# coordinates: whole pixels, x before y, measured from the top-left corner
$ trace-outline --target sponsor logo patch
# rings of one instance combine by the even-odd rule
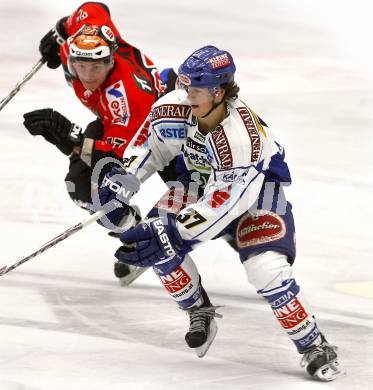
[[[113,42],[115,41],[115,36],[112,30],[108,26],[104,25],[103,25],[101,29],[102,32],[105,38],[110,41]]]
[[[169,138],[182,139],[186,138],[186,130],[184,127],[176,128],[165,128],[161,127],[159,130],[160,134],[165,138]]]
[[[222,168],[228,168],[232,167],[233,163],[233,159],[232,154],[228,140],[223,127],[219,124],[211,133],[213,140]]]
[[[196,151],[201,153],[205,153],[206,151],[206,150],[205,146],[193,140],[192,138],[188,137],[187,140],[187,147],[192,149]]]
[[[236,233],[237,237],[237,241],[239,248],[243,248],[266,243],[281,239],[286,235],[286,227],[282,218],[276,214],[271,212],[266,212],[266,214],[257,216],[253,216],[249,214],[242,216],[238,224]]]
[[[159,242],[159,243],[162,247],[162,251],[167,257],[164,259],[168,259],[173,257],[177,254],[176,253],[170,241],[170,239],[164,226],[161,220],[159,219],[158,219],[153,222],[152,221],[153,226],[157,231]]]
[[[187,274],[183,268],[179,266],[178,268],[177,268],[169,274],[167,275],[158,275],[161,282],[168,292],[172,293],[171,294],[179,292],[188,286],[188,285],[191,281],[191,277]]]
[[[106,91],[106,97],[108,101],[109,108],[113,118],[113,123],[121,125],[127,125],[128,123],[130,114],[129,111],[127,98],[124,86],[122,80],[121,80],[106,88],[105,93]]]
[[[289,329],[293,328],[298,325],[306,319],[308,315],[303,307],[296,297],[287,304],[277,309],[273,309],[274,314],[284,329]]]
[[[277,309],[277,308],[282,306],[288,303],[293,299],[296,294],[295,294],[291,291],[286,291],[286,292],[275,300],[271,302],[270,303],[270,304],[273,309]]]
[[[102,187],[109,187],[111,191],[115,192],[116,193],[121,197],[125,199],[129,199],[129,198],[132,193],[130,189],[127,189],[119,183],[115,182],[114,182],[105,176],[102,183]]]
[[[298,347],[305,348],[306,348],[310,345],[319,337],[320,333],[320,332],[316,325],[311,332],[306,336],[299,340],[297,340],[295,341]]]
[[[154,108],[151,113],[151,120],[153,121],[157,120],[161,118],[182,118],[184,119],[188,117],[191,111],[191,107],[187,105],[169,104],[167,105],[162,105]]]
[[[261,146],[261,142],[260,137],[251,115],[249,111],[246,107],[238,107],[237,110],[245,126],[251,141],[251,162],[257,162],[260,156]]]
[[[191,152],[190,149],[184,148],[183,147],[182,152],[184,156],[191,165],[196,168],[201,167],[208,168],[210,165],[205,155],[197,152]]]
[[[291,336],[297,335],[299,333],[308,330],[308,328],[312,325],[311,321],[307,320],[306,321],[306,322],[297,328],[287,332],[288,335]]]
[[[137,75],[134,73],[132,73],[134,80],[138,87],[146,92],[151,93],[152,93],[152,88],[150,82],[150,81],[143,77],[141,77]]]
[[[231,172],[225,173],[223,175],[222,180],[225,182],[231,183],[235,183],[241,185],[245,185],[246,183],[246,177],[249,171],[247,170],[242,170],[240,171],[236,170]]]
[[[225,67],[231,64],[231,62],[227,54],[225,52],[224,54],[213,57],[209,59],[212,69],[217,69]]]
[[[194,138],[199,141],[203,143],[204,145],[205,141],[205,136],[198,131],[196,131],[194,135]]]

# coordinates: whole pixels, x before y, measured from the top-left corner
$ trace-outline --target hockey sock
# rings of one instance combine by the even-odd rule
[[[200,307],[204,302],[202,294],[202,288],[199,274],[194,262],[189,255],[186,255],[182,263],[169,273],[163,273],[161,264],[154,268],[154,269],[161,282],[172,298],[178,305],[181,309],[185,310],[194,307]]]
[[[302,353],[312,345],[320,343],[321,339],[320,333],[314,317],[299,287],[294,279],[290,279],[283,282],[281,286],[268,290],[263,289],[258,291],[269,303],[275,316],[290,338],[294,343],[300,353]]]

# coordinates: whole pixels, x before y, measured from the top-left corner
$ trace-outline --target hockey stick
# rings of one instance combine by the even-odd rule
[[[30,71],[30,72],[25,75],[22,80],[18,82],[14,88],[5,98],[1,100],[0,105],[0,112],[10,100],[17,94],[20,89],[37,71],[43,66],[46,61],[46,59],[45,58],[41,58],[33,67]]]
[[[79,223],[69,228],[59,235],[49,241],[43,245],[38,249],[29,255],[23,257],[10,266],[5,266],[0,269],[0,277],[4,275],[18,267],[24,263],[37,256],[79,231],[90,224],[96,221],[104,215],[106,211],[100,210],[90,216]]]

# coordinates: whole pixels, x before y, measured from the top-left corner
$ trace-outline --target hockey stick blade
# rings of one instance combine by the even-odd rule
[[[120,285],[124,287],[128,286],[133,283],[136,279],[144,273],[149,268],[144,267],[140,267],[130,266],[131,272],[127,275],[123,277],[118,278],[119,280]]]

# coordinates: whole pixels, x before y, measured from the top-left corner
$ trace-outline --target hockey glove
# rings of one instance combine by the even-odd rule
[[[24,125],[32,135],[42,135],[46,140],[54,145],[63,153],[67,155],[71,154],[74,146],[81,146],[83,136],[82,133],[82,128],[72,123],[60,113],[49,108],[45,109],[40,109],[24,114]]]
[[[175,215],[168,213],[167,215],[148,219],[136,226],[136,227],[121,234],[120,238],[123,244],[115,253],[115,257],[119,260],[128,264],[143,267],[148,267],[153,266],[160,269],[163,274],[169,273],[182,263],[185,255],[193,249],[181,237],[176,227]]]
[[[128,217],[130,210],[129,202],[132,197],[139,189],[140,184],[137,178],[133,174],[127,173],[123,168],[114,167],[104,178],[98,192],[98,199],[93,199],[93,205],[95,210],[105,209],[106,215],[98,221],[100,224],[110,229],[121,226],[121,223],[123,219]]]
[[[66,16],[57,22],[56,26],[49,31],[41,40],[39,46],[39,50],[44,60],[47,61],[47,66],[52,69],[58,68],[61,64],[60,53],[60,46],[64,44],[68,36],[65,31],[65,25],[67,18]]]
[[[92,188],[91,183],[92,169],[83,161],[81,159],[78,154],[73,153],[69,158],[70,162],[69,166],[69,170],[65,178],[65,182],[69,195],[74,202],[78,205],[83,208],[88,208],[92,203],[91,196]]]

